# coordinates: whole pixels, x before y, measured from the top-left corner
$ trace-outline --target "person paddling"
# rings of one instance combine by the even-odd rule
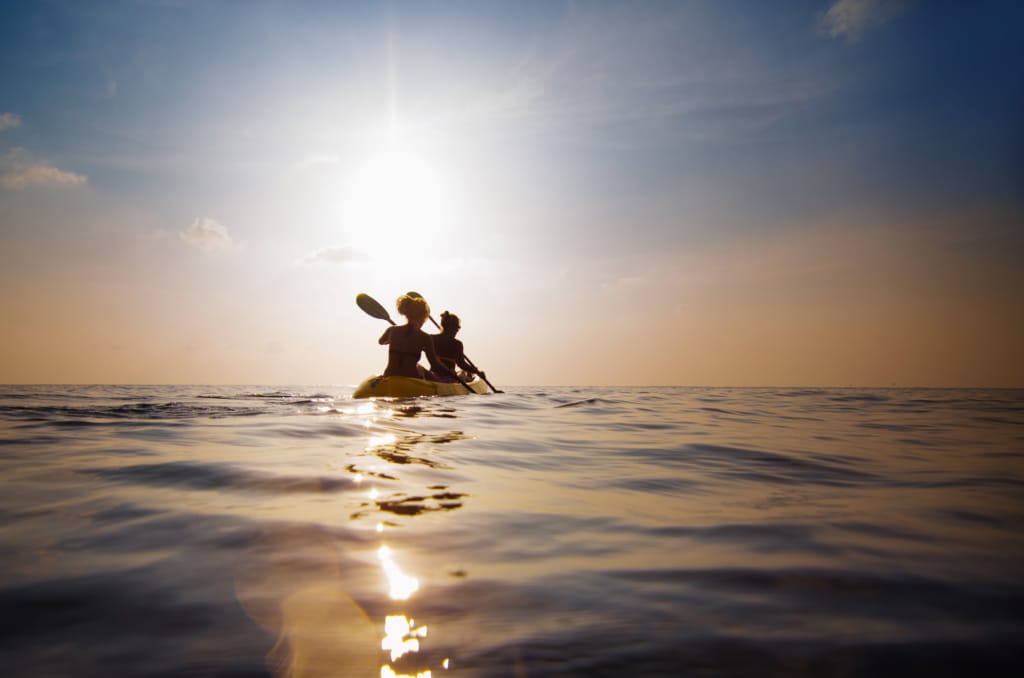
[[[457,367],[470,374],[478,374],[485,379],[485,375],[465,358],[462,340],[455,338],[461,327],[459,317],[446,311],[441,314],[441,333],[433,336],[433,342],[436,353],[440,362],[454,374]]]
[[[431,312],[427,303],[422,297],[406,295],[398,298],[396,302],[397,311],[407,319],[407,324],[388,327],[378,340],[380,345],[389,345],[388,363],[383,376],[400,376],[427,379],[433,379],[435,374],[449,375],[450,369],[438,359],[431,336],[420,329]],[[418,364],[422,353],[426,354],[434,374]],[[454,372],[450,375],[454,378]]]

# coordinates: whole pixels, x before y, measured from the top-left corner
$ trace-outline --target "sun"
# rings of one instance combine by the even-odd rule
[[[449,246],[453,213],[453,186],[439,166],[408,146],[392,143],[371,154],[359,168],[349,184],[342,212],[350,243],[356,249],[374,260],[400,262],[438,256]]]

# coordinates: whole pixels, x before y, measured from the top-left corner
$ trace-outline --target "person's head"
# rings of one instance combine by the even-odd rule
[[[410,324],[417,326],[421,326],[426,320],[430,313],[429,305],[422,297],[405,294],[398,298],[396,302],[396,307],[399,313],[407,318]]]
[[[461,326],[459,317],[445,310],[441,315],[441,319],[440,323],[444,333],[454,335],[458,332]]]

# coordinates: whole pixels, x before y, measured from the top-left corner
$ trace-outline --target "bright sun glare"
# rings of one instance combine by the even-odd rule
[[[370,157],[357,172],[345,197],[343,214],[351,245],[374,260],[399,262],[436,257],[450,236],[452,215],[452,184],[439,169],[410,148],[393,143]]]

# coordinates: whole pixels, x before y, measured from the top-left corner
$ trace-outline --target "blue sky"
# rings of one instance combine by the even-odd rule
[[[136,2],[13,2],[0,29],[0,200],[3,284],[11,293],[0,314],[9,328],[0,381],[348,382],[381,368],[376,326],[349,301],[358,291],[388,302],[411,287],[463,316],[464,336],[475,360],[514,383],[846,384],[1022,385],[1020,304],[1024,181],[1024,11],[1019,3],[864,0],[788,2]]]

